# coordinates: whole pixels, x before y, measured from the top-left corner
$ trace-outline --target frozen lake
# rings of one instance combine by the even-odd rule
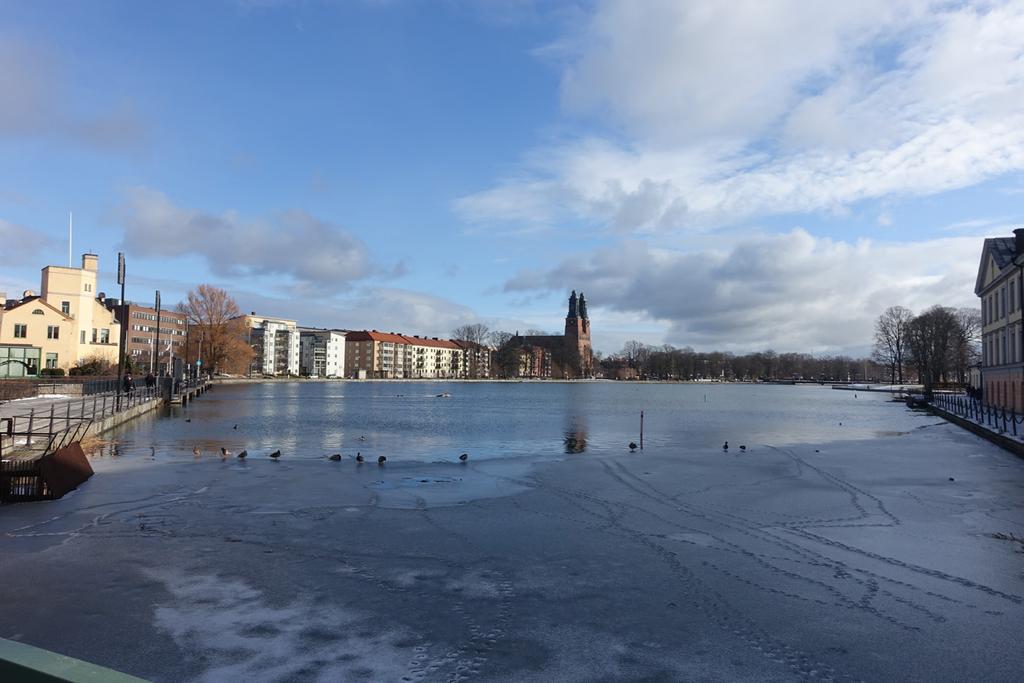
[[[221,385],[189,407],[139,421],[119,432],[117,454],[93,459],[98,476],[61,501],[0,508],[0,634],[158,681],[685,680],[1020,680],[1019,643],[1024,626],[1024,554],[1020,544],[992,537],[999,532],[1024,536],[1024,461],[933,417],[909,411],[886,395],[783,386],[588,384],[399,383]],[[624,444],[638,439],[639,411],[645,410],[645,450],[631,454]],[[246,462],[214,456],[220,446],[251,453]],[[346,456],[339,464],[322,459],[335,451]],[[359,451],[369,462],[359,467],[349,458]],[[264,457],[280,447],[281,463]]]

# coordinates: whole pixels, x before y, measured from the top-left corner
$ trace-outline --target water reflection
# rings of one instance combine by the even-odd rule
[[[470,452],[471,462],[500,458],[619,454],[630,441],[638,441],[639,413],[645,411],[645,449],[720,450],[722,442],[780,445],[831,440],[872,439],[882,430],[906,431],[905,410],[888,403],[888,397],[879,395],[852,397],[851,393],[816,387],[605,383],[416,383],[354,382],[320,383],[281,383],[222,385],[187,406],[173,406],[110,432],[106,437],[120,442],[121,454],[148,455],[155,446],[158,459],[165,454],[192,459],[192,448],[198,445],[204,457],[224,447],[234,453],[247,448],[251,458],[261,458],[280,448],[287,459],[321,459],[325,454],[339,452],[351,458],[359,451],[368,462],[384,454],[390,462],[454,462],[461,452]],[[436,398],[445,391],[451,398]]]
[[[563,438],[563,442],[565,453],[570,454],[576,454],[586,452],[587,438],[586,420],[582,417],[576,417],[567,430]]]

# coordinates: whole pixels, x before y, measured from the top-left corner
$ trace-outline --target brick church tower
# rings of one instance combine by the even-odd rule
[[[565,325],[565,340],[568,363],[566,375],[578,377],[591,377],[593,373],[593,361],[591,343],[590,324],[584,294],[580,293],[578,298],[574,289],[569,299],[569,307]]]

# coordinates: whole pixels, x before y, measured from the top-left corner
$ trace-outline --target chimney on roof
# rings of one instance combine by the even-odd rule
[[[24,289],[22,298],[25,299],[35,296],[35,295],[34,291],[29,289],[30,290],[25,290]]]
[[[1024,228],[1018,228],[1013,231],[1015,239],[1015,253],[1019,256],[1024,254]]]

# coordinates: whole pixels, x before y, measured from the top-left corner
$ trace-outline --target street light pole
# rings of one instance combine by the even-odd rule
[[[125,261],[123,252],[118,252],[117,282],[120,286],[120,299],[118,307],[122,314],[120,324],[118,350],[118,371],[117,390],[118,404],[120,404],[120,398],[122,387],[122,377],[124,368],[126,339],[128,324],[128,306],[125,300]]]
[[[159,374],[159,353],[160,331],[161,298],[159,290],[156,290],[155,298],[156,320],[156,334],[154,346],[154,355],[156,359],[156,374]]]

